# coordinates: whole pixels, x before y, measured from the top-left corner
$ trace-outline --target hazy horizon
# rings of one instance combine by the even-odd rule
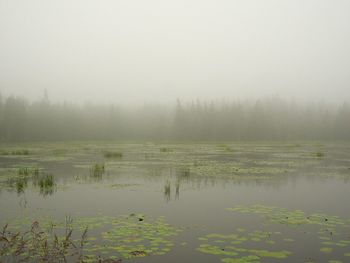
[[[0,230],[0,262],[185,263],[267,263],[286,263],[305,262],[334,263],[349,262],[350,248],[350,110],[350,0],[84,0],[0,0]]]
[[[0,92],[6,95],[16,95],[35,100],[42,97],[46,88],[51,100],[56,101],[111,103],[119,104],[162,103],[174,102],[178,98],[184,100],[254,99],[264,97],[279,96],[283,98],[307,101],[341,102],[350,100],[350,18],[348,14],[350,2],[346,1],[313,0],[309,1],[209,1],[154,1],[52,1],[36,0],[32,1],[0,0]]]

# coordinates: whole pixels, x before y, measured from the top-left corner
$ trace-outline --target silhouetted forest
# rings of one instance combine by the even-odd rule
[[[332,106],[324,104],[298,103],[278,98],[268,98],[255,101],[207,102],[198,101],[192,102],[182,102],[178,100],[174,106],[144,105],[133,109],[111,105],[96,105],[92,104],[78,105],[70,103],[53,103],[46,97],[38,101],[32,102],[22,98],[10,96],[5,98],[0,96],[0,141],[28,141],[77,140],[189,140],[350,140],[350,106],[347,102],[337,106]]]

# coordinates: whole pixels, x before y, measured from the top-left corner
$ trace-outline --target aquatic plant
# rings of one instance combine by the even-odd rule
[[[160,150],[160,152],[166,153],[167,152],[171,152],[174,150],[168,147],[161,147]]]
[[[171,184],[170,180],[168,180],[165,182],[164,189],[164,195],[167,201],[171,200],[170,199],[171,189]]]
[[[101,178],[102,176],[105,172],[105,164],[103,163],[97,163],[93,165],[90,169],[90,176],[91,176],[95,178]]]
[[[40,188],[46,188],[53,187],[54,185],[54,177],[51,175],[45,175],[39,179],[39,184]]]
[[[28,183],[28,179],[24,177],[24,179],[22,176],[20,179],[19,177],[16,181],[16,187],[17,193],[23,193],[25,188],[27,187]]]
[[[26,167],[20,167],[18,170],[18,174],[21,175],[29,175],[30,172],[28,168]]]
[[[180,191],[180,180],[178,180],[180,179],[176,180],[175,185],[175,199],[179,199]]]
[[[30,154],[29,151],[30,150],[24,149],[20,150],[16,150],[11,152],[12,155],[29,155]]]
[[[164,222],[162,217],[154,219],[144,215],[133,213],[129,215],[113,217],[104,216],[94,217],[82,217],[74,219],[67,216],[65,222],[60,222],[47,218],[43,218],[40,224],[42,227],[40,231],[42,236],[46,239],[50,249],[56,238],[62,245],[67,240],[67,244],[73,246],[68,246],[65,253],[63,254],[68,262],[91,262],[120,263],[122,259],[128,259],[138,257],[143,257],[153,255],[163,255],[170,251],[173,246],[172,238],[176,236],[181,230],[173,227]],[[41,247],[42,242],[33,243],[29,236],[19,232],[18,239],[24,238],[28,244],[25,248]],[[31,221],[25,217],[18,220],[13,220],[11,223],[13,228],[20,227],[22,230],[27,223]],[[2,242],[0,235],[0,261],[4,260],[5,249],[1,250]],[[16,246],[12,246],[11,253],[7,253],[7,256],[13,255]],[[87,229],[96,235],[92,236],[87,236]],[[34,252],[38,254],[44,254],[38,249]],[[12,235],[18,235],[13,230]],[[22,251],[25,255],[26,250]],[[39,261],[32,260],[35,262],[43,262]],[[104,255],[103,259],[100,255]],[[49,260],[44,262],[52,262]],[[63,260],[58,262],[65,262]]]
[[[11,188],[15,188],[18,194],[24,193],[24,190],[27,188],[28,184],[28,177],[24,176],[16,176],[8,178],[6,182],[6,186],[7,186]]]
[[[287,226],[289,229],[289,234],[292,229],[295,229],[295,237],[298,238],[301,233],[307,233],[304,231],[310,231],[312,228],[315,236],[319,238],[320,242],[319,252],[330,254],[337,250],[350,247],[350,241],[346,233],[348,233],[350,226],[350,221],[346,219],[343,219],[337,216],[318,213],[307,214],[301,210],[291,210],[283,208],[261,205],[241,206],[243,205],[232,208],[228,208],[229,211],[239,213],[250,215],[259,215],[272,225],[278,224]],[[288,242],[294,242],[294,239],[284,237],[281,241]]]
[[[35,167],[37,168],[34,168],[33,172],[35,176],[38,176],[40,171],[39,168]]]
[[[284,208],[280,208],[271,206],[258,205],[244,206],[237,206],[233,208],[227,208],[228,211],[237,212],[245,214],[254,214],[262,216],[266,218],[269,222],[290,225],[316,225],[329,228],[334,228],[338,226],[344,226],[346,223],[346,221],[341,219],[337,216],[330,215],[324,214],[319,213],[307,214],[301,210],[289,210]]]
[[[122,158],[123,156],[124,155],[120,152],[105,152],[104,155],[105,158]]]
[[[2,150],[0,151],[0,155],[16,155],[14,156],[28,155],[30,154],[29,150],[25,149],[22,149],[18,150]]]
[[[228,152],[232,152],[233,151],[231,147],[229,145],[225,144],[222,144],[218,145],[219,148],[223,150]]]
[[[54,231],[50,232],[45,231],[40,227],[39,222],[36,221],[31,224],[30,230],[23,232],[14,232],[8,229],[8,225],[5,225],[0,233],[0,261],[7,262],[67,262],[69,258],[73,258],[75,262],[84,262],[83,248],[86,242],[87,234],[87,229],[82,233],[80,240],[74,240],[72,236],[73,230],[67,229],[64,231],[65,235],[59,237]]]
[[[55,192],[56,188],[56,185],[54,176],[50,174],[45,174],[41,175],[37,174],[32,178],[34,187],[38,187],[40,192],[43,196],[51,195]]]
[[[31,175],[35,175],[39,174],[39,168],[37,167],[19,167],[18,170],[18,175],[22,175],[26,176]]]
[[[209,234],[199,238],[200,242],[206,242],[198,246],[197,251],[208,254],[216,255],[220,257],[222,262],[231,263],[260,263],[263,258],[285,259],[290,256],[291,252],[284,250],[280,251],[276,250],[272,250],[271,245],[272,237],[277,235],[276,233],[257,231],[246,233],[246,229],[237,229],[237,233],[227,234]],[[269,249],[262,248],[263,245],[268,246]]]
[[[321,158],[322,158],[326,155],[324,154],[326,153],[319,151],[315,153],[316,157]]]

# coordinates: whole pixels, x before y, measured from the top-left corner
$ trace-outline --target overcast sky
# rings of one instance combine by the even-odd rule
[[[301,99],[342,101],[350,99],[350,0],[344,0],[98,0],[0,0],[0,89],[1,93],[21,95],[33,99],[41,97],[45,88],[52,100],[87,101],[103,101],[121,103],[135,103],[155,101],[169,102],[179,98],[186,99],[253,98],[276,95]]]

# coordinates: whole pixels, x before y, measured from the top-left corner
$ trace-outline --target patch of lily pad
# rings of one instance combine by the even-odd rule
[[[229,263],[258,263],[263,260],[280,259],[287,259],[291,254],[291,252],[284,250],[279,250],[274,247],[275,242],[270,242],[282,237],[277,237],[280,233],[259,231],[248,232],[237,229],[235,234],[209,234],[198,239],[202,242],[197,249],[197,251],[204,253],[218,256],[222,262]]]
[[[283,241],[288,242],[297,242],[298,239],[303,240],[305,234],[308,233],[318,238],[320,247],[319,250],[321,254],[325,254],[338,255],[343,253],[345,257],[350,255],[347,251],[350,251],[350,220],[341,218],[337,216],[320,213],[307,214],[303,211],[299,210],[290,210],[283,208],[260,205],[253,205],[249,206],[238,206],[226,209],[232,212],[250,215],[256,215],[261,217],[266,220],[267,223],[272,224],[278,224],[283,225],[289,228],[288,233],[294,230],[297,240],[288,238],[284,238]],[[337,262],[339,261],[333,260],[332,262]]]
[[[269,222],[274,223],[285,224],[290,226],[307,225],[316,225],[329,228],[328,229],[336,228],[338,226],[344,226],[350,224],[350,221],[339,218],[341,217],[319,213],[307,214],[301,210],[289,210],[284,208],[280,208],[271,206],[258,205],[246,206],[237,206],[233,208],[227,208],[228,211],[237,212],[245,214],[254,214],[265,217]]]

